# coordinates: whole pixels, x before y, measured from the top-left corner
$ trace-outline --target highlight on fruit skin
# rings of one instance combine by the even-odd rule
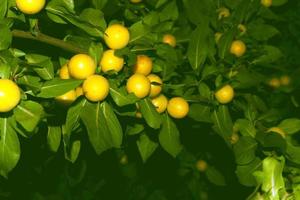
[[[166,110],[168,105],[168,101],[167,97],[164,96],[166,95],[161,94],[160,95],[156,97],[151,100],[153,105],[154,105],[158,113],[162,113],[166,111],[164,110]]]
[[[187,115],[189,111],[189,105],[187,101],[184,98],[180,97],[174,97],[169,100],[167,107],[168,114],[172,117],[176,119],[181,119],[187,116]]]
[[[96,65],[94,60],[93,59],[93,58],[86,54],[75,54],[70,60],[68,64],[68,67],[69,73],[72,78],[79,79],[85,79],[90,76],[94,74],[96,70]]]
[[[102,101],[103,100],[108,96],[110,87],[109,84],[108,80],[104,77],[100,75],[95,75],[97,74],[90,76],[84,81],[82,86],[83,92],[83,93],[88,100],[94,102]]]
[[[230,12],[228,8],[222,7],[217,10],[218,14],[218,18],[219,20],[223,18],[229,17],[230,16]]]
[[[59,71],[59,77],[62,79],[70,79],[70,76],[68,68],[68,64],[66,64],[62,66]]]
[[[127,28],[121,24],[113,24],[109,26],[108,26],[104,34],[104,40],[106,44],[110,49],[115,49],[113,50],[125,48],[124,47],[129,43],[130,38],[130,34],[128,28]]]
[[[146,76],[150,74],[152,70],[153,66],[153,64],[152,60],[149,56],[145,55],[138,55],[137,58],[136,63],[133,69],[134,74],[135,73],[142,74]]]
[[[162,89],[163,80],[162,82],[162,80],[158,75],[154,74],[149,74],[147,77],[149,80],[151,84],[149,97],[153,98],[157,96],[161,93]]]
[[[105,51],[104,52],[100,61],[100,65],[101,69],[102,72],[106,73],[110,71],[118,72],[122,70],[124,65],[124,59],[115,55],[115,50],[110,49]]]
[[[149,80],[145,75],[141,74],[134,74],[127,80],[126,87],[128,93],[132,93],[137,97],[141,99],[149,95],[150,91],[150,89],[151,85]]]
[[[269,128],[266,132],[268,133],[273,132],[277,133],[283,137],[284,139],[286,136],[286,134],[281,128],[277,127],[273,127]]]
[[[240,40],[236,40],[232,42],[230,49],[230,53],[236,56],[236,57],[240,57],[244,55],[246,51],[246,46],[244,42]]]
[[[270,79],[267,83],[269,86],[275,89],[280,87],[281,83],[279,79],[275,77],[274,77]]]
[[[16,83],[9,79],[0,79],[0,113],[3,113],[8,112],[14,109],[19,103],[21,99],[21,93],[20,89]]]
[[[234,90],[231,85],[228,84],[224,86],[215,92],[215,97],[219,103],[224,104],[226,104],[232,101],[234,97]]]
[[[170,34],[165,34],[163,37],[163,43],[167,44],[173,47],[176,47],[176,39],[174,35]]]
[[[40,12],[44,7],[46,3],[46,0],[16,0],[16,5],[17,7],[22,13],[30,15],[36,14]]]
[[[71,90],[61,95],[56,97],[55,100],[59,103],[63,105],[68,106],[70,105],[76,100],[77,96],[75,90],[73,90],[75,89]]]
[[[261,4],[266,7],[268,7],[272,6],[272,0],[261,0]]]
[[[195,166],[197,170],[201,172],[205,172],[207,170],[208,166],[207,162],[203,160],[199,160],[196,162],[196,166]]]

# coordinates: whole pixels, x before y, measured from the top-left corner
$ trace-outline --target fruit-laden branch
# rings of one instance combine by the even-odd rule
[[[58,47],[65,50],[69,51],[73,53],[87,53],[87,51],[86,50],[71,44],[62,40],[46,35],[42,33],[37,33],[37,35],[34,35],[29,32],[24,31],[14,29],[16,30],[12,30],[13,37],[15,37],[29,39],[45,43],[49,44],[53,46]]]

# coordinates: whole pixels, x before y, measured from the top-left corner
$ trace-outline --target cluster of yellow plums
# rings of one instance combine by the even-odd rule
[[[287,75],[283,75],[279,77],[274,77],[269,80],[267,84],[271,87],[275,89],[280,87],[281,86],[286,86],[290,85],[291,81],[291,80],[290,76]]]

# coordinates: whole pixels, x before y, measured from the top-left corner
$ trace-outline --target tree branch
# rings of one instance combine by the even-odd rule
[[[46,35],[42,33],[38,33],[36,36],[31,34],[32,33],[20,30],[14,29],[16,30],[12,30],[13,37],[28,39],[37,41],[49,44],[53,46],[58,47],[62,49],[66,50],[73,53],[87,53],[87,51],[86,50],[71,44],[62,40]]]

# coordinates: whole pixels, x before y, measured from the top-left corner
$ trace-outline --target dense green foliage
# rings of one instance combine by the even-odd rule
[[[182,200],[229,199],[270,200],[293,199],[300,200],[300,149],[299,140],[300,122],[299,107],[300,43],[300,3],[293,0],[274,0],[271,7],[264,7],[259,0],[148,0],[135,4],[127,0],[48,0],[44,9],[36,15],[25,15],[17,9],[14,0],[0,0],[0,78],[14,80],[22,90],[21,102],[9,113],[0,113],[0,199],[28,199],[39,200],[62,199],[102,199],[159,200],[175,199]],[[130,40],[126,47],[115,52],[125,59],[125,68],[119,73],[104,73],[97,67],[97,73],[106,77],[110,84],[110,94],[103,102],[90,102],[82,95],[68,107],[60,104],[53,99],[81,85],[83,81],[73,79],[63,80],[58,77],[58,70],[76,53],[88,53],[98,64],[104,50],[108,49],[103,39],[108,24],[120,23],[129,28]],[[190,111],[186,119],[174,119],[166,112],[158,114],[149,97],[139,99],[125,90],[126,80],[131,76],[137,55],[147,54],[153,61],[153,72],[163,79],[163,93],[169,98],[180,96],[189,101]],[[228,103],[220,104],[213,94],[225,85],[231,85],[234,89],[234,99]],[[238,57],[230,53],[233,40],[242,40],[246,46],[246,53]],[[173,47],[162,42],[164,34],[171,34],[176,37],[177,45]],[[197,160],[204,160],[207,164],[206,170],[199,170]],[[220,14],[223,8],[228,8],[229,16]],[[136,118],[137,104],[143,117]],[[217,41],[215,36],[217,32],[223,34]]]

